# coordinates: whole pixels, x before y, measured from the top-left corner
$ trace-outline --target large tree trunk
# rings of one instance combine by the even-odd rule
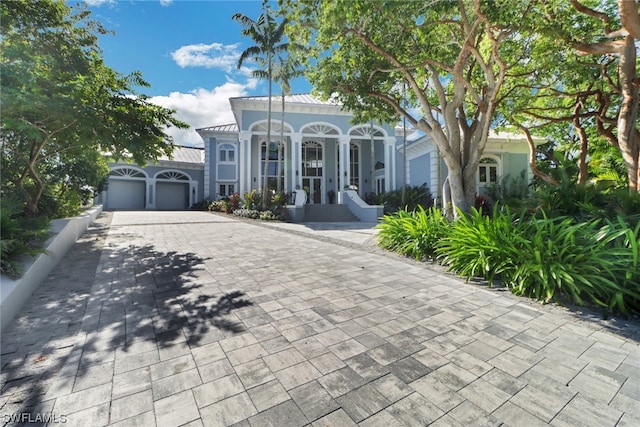
[[[576,130],[580,140],[580,151],[578,161],[579,174],[578,175],[578,184],[583,185],[587,183],[588,179],[588,166],[587,162],[588,148],[588,138],[585,130],[581,124],[580,119],[576,116],[573,120],[573,125]],[[577,114],[577,110],[576,108],[575,114]]]
[[[640,139],[637,124],[640,98],[639,93],[640,80],[637,74],[637,57],[634,38],[631,36],[626,36],[624,47],[620,53],[619,75],[622,94],[622,101],[618,119],[617,133],[618,141],[623,158],[627,167],[630,190],[640,192],[640,170],[639,166],[640,148]]]
[[[624,28],[636,39],[640,40],[640,15],[638,12],[637,3],[633,0],[618,0],[618,7],[620,14],[620,18]]]
[[[36,165],[39,160],[41,151],[47,140],[44,142],[40,143],[34,142],[30,149],[29,158],[25,166],[21,175],[15,183],[16,186],[22,195],[26,204],[25,208],[28,217],[38,217],[38,203],[43,193],[44,188],[44,184],[37,171],[36,170]],[[34,188],[31,193],[25,186],[25,181],[28,176],[33,180]]]

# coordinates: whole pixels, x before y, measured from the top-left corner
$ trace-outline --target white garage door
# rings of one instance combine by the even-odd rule
[[[188,183],[162,182],[157,182],[156,187],[156,208],[159,210],[183,210],[188,208],[188,193],[189,187]]]
[[[107,209],[116,210],[140,210],[145,209],[145,181],[123,180],[110,179],[107,194]]]

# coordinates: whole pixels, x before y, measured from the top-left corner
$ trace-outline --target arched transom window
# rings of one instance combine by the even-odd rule
[[[146,178],[146,175],[142,172],[136,169],[124,167],[113,170],[108,174],[111,176],[117,177],[136,178]]]
[[[493,184],[497,184],[500,177],[500,170],[499,172],[500,165],[498,159],[491,157],[483,157],[480,161],[478,169],[478,184],[481,186],[488,186]]]
[[[181,172],[177,171],[166,171],[157,175],[157,179],[165,180],[178,181],[189,181],[189,176]]]

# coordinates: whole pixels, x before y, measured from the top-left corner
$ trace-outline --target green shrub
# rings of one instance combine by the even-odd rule
[[[245,192],[243,202],[244,208],[249,210],[253,210],[257,208],[261,202],[261,195],[256,190],[252,190],[249,192]]]
[[[210,208],[211,202],[206,199],[199,202],[194,203],[190,208],[192,210],[196,210],[200,211],[211,210]]]
[[[515,231],[517,218],[507,210],[500,210],[495,206],[492,217],[483,214],[482,210],[472,208],[472,212],[468,216],[460,213],[459,217],[453,222],[448,234],[436,244],[436,253],[440,262],[451,270],[467,278],[480,277],[487,279],[491,285],[494,280],[510,274],[514,269],[516,260],[519,255],[518,250],[520,237]]]
[[[233,214],[240,217],[245,218],[257,219],[259,218],[261,213],[259,210],[253,209],[248,209],[242,208],[234,211]]]
[[[613,295],[608,295],[607,300],[608,309],[613,312],[619,311],[624,314],[631,312],[640,313],[640,222],[633,227],[626,222],[624,216],[618,216],[616,221],[607,221],[606,232],[614,236],[612,249],[605,254],[612,259],[613,265],[611,269],[615,282],[620,289],[614,291]]]
[[[42,218],[25,218],[20,211],[18,202],[10,200],[4,200],[0,209],[0,271],[5,274],[14,279],[20,277],[23,271],[22,258],[25,255],[34,256],[45,251],[42,246],[45,240],[50,236],[49,227],[49,221]]]
[[[265,211],[260,212],[259,220],[260,219],[265,221],[278,220],[284,220],[283,216],[279,214],[269,210]]]
[[[209,211],[220,212],[226,212],[226,206],[227,202],[224,200],[217,200],[210,203],[209,208],[208,206]]]
[[[402,189],[387,192],[376,195],[375,194],[365,195],[365,201],[369,204],[375,204],[384,205],[385,213],[392,213],[402,209],[409,211],[414,211],[421,207],[426,210],[434,206],[434,200],[425,182],[419,186],[405,186],[405,200],[403,205],[402,200]]]
[[[608,221],[604,226],[599,219],[577,222],[571,217],[564,216],[549,218],[544,211],[539,212],[542,218],[515,216],[507,210],[494,209],[492,219],[475,210],[469,215],[462,215],[453,223],[449,232],[437,245],[438,259],[451,270],[465,277],[482,277],[491,283],[498,278],[515,294],[529,297],[544,303],[552,301],[576,303],[580,305],[595,304],[607,310],[627,314],[631,312],[640,313],[640,225],[632,229],[621,216],[616,222]]]
[[[606,230],[600,230],[599,221],[575,223],[572,218],[564,217],[548,218],[544,217],[540,219],[533,219],[522,224],[518,231],[522,236],[520,248],[520,256],[515,259],[517,267],[507,282],[515,294],[528,296],[542,302],[568,300],[583,306],[586,300],[604,307],[609,296],[618,290],[612,270],[616,262],[608,253],[616,236]]]
[[[384,216],[381,222],[377,227],[379,231],[377,238],[378,245],[389,250],[418,259],[431,258],[435,255],[435,247],[439,240],[448,234],[449,223],[438,208],[431,208],[426,210],[419,205],[416,211],[399,210],[393,214]]]

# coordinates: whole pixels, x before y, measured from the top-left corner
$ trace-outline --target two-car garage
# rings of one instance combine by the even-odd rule
[[[189,208],[191,204],[190,197],[190,192],[195,193],[196,182],[191,179],[186,173],[175,170],[166,170],[158,172],[150,178],[144,170],[132,166],[113,168],[109,176],[108,187],[104,199],[105,209],[112,210],[143,210],[147,209],[164,210],[184,210]]]

